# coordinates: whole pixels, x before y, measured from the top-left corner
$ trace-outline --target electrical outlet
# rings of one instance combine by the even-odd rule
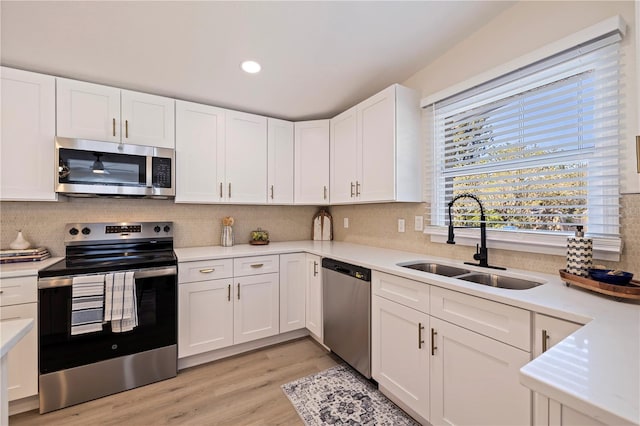
[[[403,233],[405,232],[405,220],[403,219],[398,219],[398,232]]]
[[[345,228],[349,228],[349,218],[345,217],[343,220],[343,227]]]
[[[414,230],[417,231],[423,231],[424,225],[424,220],[423,216],[419,215],[421,216],[415,216],[414,221]]]

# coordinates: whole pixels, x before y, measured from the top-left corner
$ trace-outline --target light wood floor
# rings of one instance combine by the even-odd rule
[[[30,425],[153,425],[170,424],[205,425],[303,425],[301,420],[280,386],[291,381],[337,365],[337,360],[309,337],[183,370],[174,378],[42,415],[33,411],[12,416],[9,420],[9,426]]]

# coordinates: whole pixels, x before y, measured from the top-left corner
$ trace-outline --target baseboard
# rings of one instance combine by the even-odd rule
[[[309,331],[305,328],[288,332],[265,338],[212,351],[183,358],[178,359],[178,370],[184,369],[213,361],[239,354],[268,346],[307,336],[309,335]]]
[[[408,407],[405,403],[401,401],[397,398],[382,385],[378,384],[378,390],[382,393],[390,400],[421,424],[425,426],[432,426],[428,421],[418,414],[412,409]]]
[[[9,402],[9,416],[37,409],[39,408],[39,399],[38,394]]]

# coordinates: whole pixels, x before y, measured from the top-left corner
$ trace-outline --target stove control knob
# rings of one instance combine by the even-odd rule
[[[155,226],[154,229],[155,232],[158,233],[162,230],[161,229],[160,226]]]
[[[76,228],[74,227],[69,230],[69,234],[73,236],[77,235],[79,232],[80,231]]]
[[[82,232],[83,235],[88,235],[92,232],[91,231],[89,228],[85,227],[86,228],[83,228],[81,232]]]
[[[171,229],[168,225],[165,225],[164,228],[164,232],[167,232],[168,233]]]

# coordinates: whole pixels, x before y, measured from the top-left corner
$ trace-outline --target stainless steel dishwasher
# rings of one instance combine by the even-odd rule
[[[371,343],[370,330],[371,316],[370,312],[371,300],[371,270],[324,257],[322,261],[323,273],[323,322],[324,344],[329,347],[332,351],[367,378],[371,378]]]

